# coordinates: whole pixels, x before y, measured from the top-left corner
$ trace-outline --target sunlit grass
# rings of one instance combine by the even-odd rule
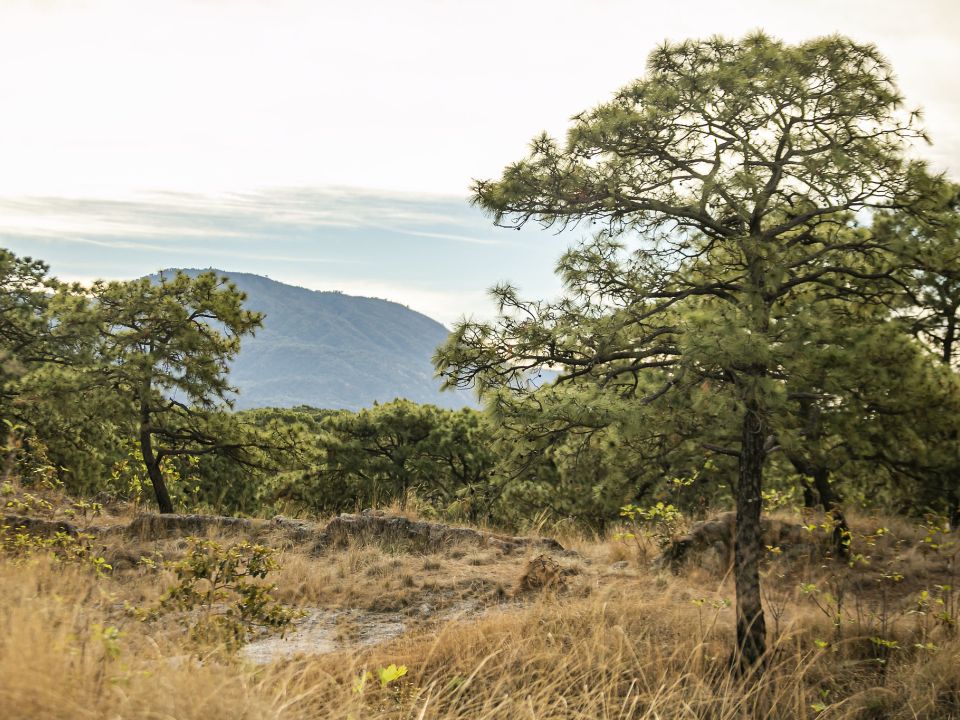
[[[774,557],[767,579],[772,651],[763,677],[743,678],[729,672],[734,628],[730,579],[693,567],[679,577],[640,565],[621,541],[582,538],[576,545],[581,557],[566,562],[577,571],[563,592],[518,594],[517,585],[528,558],[493,554],[477,565],[481,552],[466,546],[426,555],[359,543],[321,557],[293,548],[278,554],[281,569],[272,576],[281,600],[306,607],[371,607],[388,594],[408,632],[393,641],[373,646],[348,645],[332,653],[278,660],[260,667],[215,647],[198,653],[176,622],[143,623],[124,607],[155,600],[173,580],[169,571],[136,564],[104,575],[85,564],[65,564],[44,557],[0,559],[0,715],[13,718],[404,718],[717,718],[960,718],[960,642],[947,621],[935,623],[936,606],[918,606],[916,584],[945,587],[949,565],[916,548],[919,531],[900,525],[896,530],[908,543],[882,537],[869,567],[788,564]],[[478,607],[467,613],[416,620],[405,610],[425,600],[471,598]],[[113,538],[103,550],[107,557],[122,551],[178,557],[187,546],[181,539],[146,544]],[[885,591],[876,581],[877,563],[903,566],[904,579]],[[844,582],[843,621],[838,633],[826,592]],[[818,606],[801,587],[801,581],[822,588]],[[854,524],[868,529],[877,519],[857,518]]]

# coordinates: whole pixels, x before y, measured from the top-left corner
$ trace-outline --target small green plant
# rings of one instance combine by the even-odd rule
[[[80,519],[85,530],[93,519],[102,515],[103,507],[101,503],[95,502],[90,502],[83,500],[72,502],[69,507],[64,510],[64,515],[73,520]]]
[[[820,535],[819,543],[832,548],[829,554],[848,561],[848,564],[852,567],[857,564],[869,564],[870,557],[860,554],[851,557],[850,551],[853,540],[853,535],[847,526],[842,514],[839,510],[834,510],[825,514],[822,520],[818,522],[809,520],[801,526],[812,535]],[[878,535],[870,536],[874,543]]]
[[[123,636],[122,632],[114,626],[104,626],[100,624],[94,624],[92,628],[93,636],[100,642],[107,657],[115,660],[121,655],[121,646],[120,641]]]
[[[13,423],[4,418],[1,422],[6,428],[6,440],[0,447],[0,477],[4,485],[9,485],[12,490],[16,490],[23,486],[53,490],[61,489],[62,485],[58,475],[65,468],[58,468],[50,459],[46,445],[39,438],[30,437],[27,443],[27,430],[24,426]]]
[[[660,550],[667,547],[682,527],[685,519],[682,514],[674,505],[659,502],[654,505],[644,508],[630,504],[622,507],[620,511],[620,516],[628,520],[632,526],[631,531],[620,533],[615,537],[622,540],[632,540],[637,543],[638,548],[645,556],[647,551],[645,541],[651,539]]]
[[[40,515],[50,517],[55,513],[53,506],[50,502],[43,498],[28,492],[24,492],[17,496],[10,497],[3,503],[6,510],[19,514],[28,515]]]
[[[762,499],[765,512],[774,512],[774,511],[795,506],[797,501],[797,486],[791,484],[787,489],[783,490],[773,489],[762,491]]]
[[[837,574],[833,574],[827,578],[824,588],[819,587],[816,583],[801,583],[799,588],[801,593],[810,599],[815,606],[830,620],[834,628],[834,644],[839,645],[843,637],[844,603],[846,592],[846,579]]]
[[[816,713],[818,717],[829,709],[830,705],[828,701],[830,693],[830,690],[825,688],[819,688],[818,693],[819,701],[811,704],[810,708]]]
[[[917,617],[917,628],[922,644],[927,642],[937,628],[941,629],[944,635],[951,637],[956,636],[958,623],[958,595],[950,584],[935,584],[932,591],[925,589],[920,592],[915,602],[915,607],[909,613]]]
[[[112,566],[101,556],[94,551],[92,544],[93,536],[83,533],[73,534],[59,531],[49,535],[34,534],[22,528],[13,527],[3,524],[0,528],[0,552],[16,561],[22,562],[38,556],[44,555],[57,562],[85,565],[92,568],[100,576],[112,571]]]
[[[720,613],[728,608],[732,605],[731,601],[727,598],[715,599],[709,602],[709,606],[713,611],[713,615],[708,626],[705,622],[704,613],[704,608],[708,603],[707,599],[701,597],[690,600],[698,608],[698,615],[699,637],[701,643],[706,642],[709,635],[717,623]]]
[[[391,704],[400,704],[404,701],[405,690],[410,690],[397,682],[407,674],[408,668],[404,665],[391,664],[387,666],[378,668],[375,673],[368,671],[363,672],[353,680],[353,693],[363,696],[369,684],[375,677],[379,682],[379,692],[371,696],[380,709],[385,709]]]
[[[926,514],[924,523],[920,524],[926,536],[920,541],[928,551],[946,554],[956,550],[956,541],[952,539],[949,519],[933,514]]]
[[[392,663],[390,665],[379,669],[377,675],[382,688],[385,688],[392,683],[407,674],[408,668],[403,665],[398,666]]]
[[[264,582],[268,574],[278,568],[272,548],[246,542],[227,547],[211,540],[188,538],[188,550],[183,559],[165,564],[176,573],[177,582],[165,592],[159,603],[153,610],[139,613],[146,620],[168,612],[178,612],[180,621],[197,645],[223,644],[228,650],[235,650],[247,640],[252,632],[259,629],[283,632],[299,616],[299,612],[278,602],[272,595],[275,585]]]

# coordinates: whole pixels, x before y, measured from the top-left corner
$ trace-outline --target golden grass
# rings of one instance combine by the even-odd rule
[[[330,654],[279,660],[260,668],[215,650],[197,658],[173,624],[144,624],[123,610],[124,603],[142,604],[158,597],[171,575],[130,564],[104,578],[87,569],[39,558],[26,561],[0,560],[0,718],[151,718],[415,719],[424,720],[695,718],[726,720],[749,718],[960,718],[960,641],[945,627],[915,613],[915,590],[923,583],[947,583],[945,558],[916,551],[917,530],[899,526],[900,543],[885,537],[873,548],[872,565],[844,569],[815,562],[800,566],[776,559],[767,576],[769,636],[775,647],[763,678],[745,681],[728,671],[734,631],[731,581],[694,568],[682,576],[665,575],[633,563],[625,569],[610,564],[633,556],[619,542],[582,538],[574,544],[582,557],[562,561],[576,570],[565,593],[514,595],[528,557],[464,546],[426,555],[359,543],[318,558],[288,547],[279,554],[278,598],[306,607],[358,608],[396,614],[409,628],[402,637],[374,647],[348,646]],[[824,588],[845,583],[845,616],[840,628],[799,589],[801,579]],[[106,554],[178,556],[182,540],[146,542],[110,538]],[[357,693],[355,679],[392,663],[407,665],[409,674],[383,689],[374,678]],[[885,595],[874,577],[887,564],[903,567],[906,576]],[[441,611],[469,600],[478,610],[456,618]],[[410,611],[427,601],[437,612],[419,620]],[[869,639],[882,631],[895,648],[883,649]],[[865,532],[877,519],[859,517],[855,521]],[[884,599],[889,617],[878,617]],[[778,610],[776,629],[769,614]]]

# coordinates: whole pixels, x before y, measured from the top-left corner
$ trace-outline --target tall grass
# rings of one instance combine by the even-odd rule
[[[214,648],[198,655],[173,626],[143,624],[124,610],[124,604],[157,595],[169,576],[134,569],[103,578],[85,566],[64,565],[42,557],[21,561],[0,560],[0,717],[37,719],[88,718],[212,719],[415,718],[419,720],[697,718],[717,720],[823,718],[960,718],[960,641],[946,633],[928,637],[929,647],[917,648],[922,619],[901,612],[883,639],[896,645],[881,652],[872,640],[878,619],[865,616],[862,627],[849,626],[835,642],[831,619],[800,593],[784,591],[779,629],[765,673],[746,679],[731,673],[732,611],[719,600],[730,588],[702,573],[676,578],[638,569],[621,578],[604,569],[618,546],[584,540],[580,547],[591,567],[567,594],[541,596],[495,608],[480,616],[429,625],[384,645],[253,666]],[[349,548],[342,554],[320,559],[287,553],[279,592],[289,598],[325,595],[303,578],[312,575],[355,585],[358,594],[377,592],[369,568],[378,562],[375,548]],[[382,688],[374,679],[358,690],[358,677],[392,663],[408,666],[408,674]],[[424,558],[410,557],[397,572],[411,573],[424,566]]]

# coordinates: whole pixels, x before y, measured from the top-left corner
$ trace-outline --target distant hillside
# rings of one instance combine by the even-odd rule
[[[436,347],[447,338],[448,329],[434,320],[392,301],[310,290],[288,285],[258,275],[215,271],[228,277],[248,295],[247,308],[265,313],[264,327],[253,337],[243,338],[241,353],[232,365],[231,382],[240,389],[237,408],[308,405],[324,408],[357,409],[400,397],[455,409],[475,403],[467,392],[440,392],[440,384],[433,376],[431,357]],[[203,271],[189,268],[186,272],[193,275]]]

